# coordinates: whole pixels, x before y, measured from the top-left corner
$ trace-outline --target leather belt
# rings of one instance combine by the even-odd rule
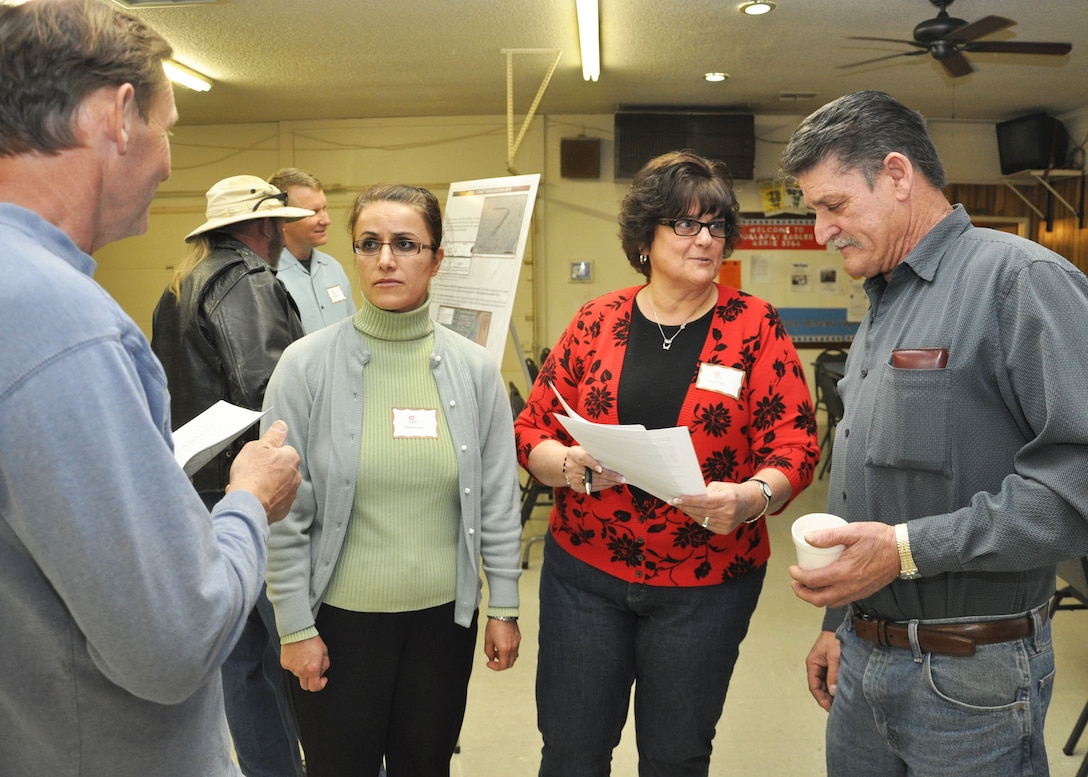
[[[950,656],[969,657],[975,654],[976,645],[1000,643],[1026,638],[1034,634],[1034,621],[1031,613],[1013,618],[990,621],[937,624],[919,624],[917,628],[918,645],[923,652]],[[908,624],[855,614],[853,621],[855,633],[859,638],[879,645],[907,649],[911,648]],[[1040,607],[1042,623],[1046,623],[1049,608],[1045,605]]]

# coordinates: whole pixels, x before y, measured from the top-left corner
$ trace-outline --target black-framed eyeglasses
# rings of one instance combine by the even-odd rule
[[[707,223],[690,218],[676,218],[674,219],[664,219],[658,222],[662,225],[670,226],[676,235],[684,237],[696,236],[705,227],[712,238],[727,238],[729,234],[729,225],[724,221],[715,221]]]
[[[287,192],[280,192],[280,193],[264,196],[254,205],[252,212],[257,212],[262,203],[269,200],[278,200],[282,206],[286,206],[288,197]]]
[[[384,246],[389,246],[394,256],[403,257],[409,257],[419,254],[424,248],[434,250],[438,246],[421,243],[422,242],[405,238],[400,238],[387,242],[383,242],[373,238],[365,238],[351,243],[354,253],[365,256],[378,256]]]

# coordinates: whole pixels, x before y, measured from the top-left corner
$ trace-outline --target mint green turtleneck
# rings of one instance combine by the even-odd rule
[[[362,373],[363,419],[357,484],[347,535],[324,601],[343,610],[367,612],[404,612],[440,605],[455,600],[457,547],[461,524],[457,461],[431,367],[434,336],[427,303],[410,312],[394,313],[378,309],[365,300],[353,319],[356,330],[365,339],[371,356]],[[437,436],[405,436],[411,425],[394,422],[394,409],[414,411],[408,415],[436,422]]]

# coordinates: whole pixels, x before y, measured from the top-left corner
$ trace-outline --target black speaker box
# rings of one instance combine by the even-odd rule
[[[600,175],[600,139],[587,137],[561,138],[560,157],[562,178],[579,179],[598,179]]]
[[[615,137],[615,179],[631,179],[644,164],[660,154],[681,149],[690,149],[706,157],[724,162],[735,180],[752,180],[754,175],[755,140],[754,127],[754,115],[705,111],[642,111],[631,110],[617,112],[614,117]]]

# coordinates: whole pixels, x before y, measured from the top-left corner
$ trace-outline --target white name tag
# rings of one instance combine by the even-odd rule
[[[339,303],[346,300],[346,296],[341,286],[339,284],[332,286],[326,288],[327,292],[332,303]]]
[[[393,408],[393,438],[437,438],[437,409],[409,409]]]
[[[697,388],[711,391],[729,396],[735,399],[739,398],[740,392],[745,374],[743,370],[721,365],[702,363],[699,368],[697,383]]]

